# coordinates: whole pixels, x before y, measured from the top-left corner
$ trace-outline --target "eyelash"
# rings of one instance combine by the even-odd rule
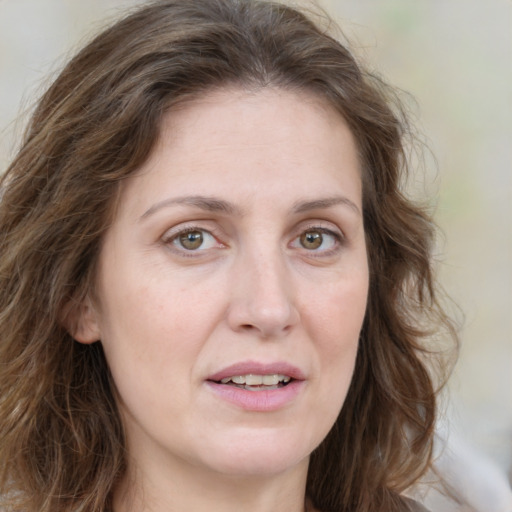
[[[198,257],[200,253],[208,250],[212,248],[222,248],[226,246],[220,241],[212,230],[206,229],[203,227],[192,225],[183,228],[177,231],[173,230],[164,236],[162,240],[165,245],[170,246],[176,252],[185,257]],[[336,231],[314,224],[302,227],[300,233],[290,242],[289,246],[303,250],[309,255],[315,257],[329,256],[337,252],[344,243],[344,235]],[[301,244],[300,238],[308,233],[318,233],[322,235],[327,235],[333,238],[333,247],[324,250],[308,249]],[[188,249],[180,242],[180,238],[188,234],[197,233],[202,233],[204,241],[204,235],[211,238],[217,247],[212,247],[202,248],[203,242],[197,249]],[[320,241],[323,245],[324,240]]]
[[[310,257],[326,257],[335,254],[343,245],[345,241],[343,234],[332,229],[313,224],[301,228],[300,234],[293,239],[290,245],[294,248],[294,243],[300,244],[299,248],[305,251]],[[333,240],[333,246],[327,249],[322,250],[308,249],[301,244],[300,238],[308,233],[317,233],[330,236]]]
[[[172,230],[165,235],[162,240],[164,244],[171,247],[176,252],[183,256],[190,257],[197,257],[199,253],[210,249],[210,247],[201,249],[202,244],[196,249],[188,249],[180,243],[180,238],[189,234],[196,233],[201,233],[203,236],[203,242],[205,238],[211,238],[215,245],[221,248],[225,246],[219,240],[211,230],[198,226],[191,225],[178,230],[179,231]]]

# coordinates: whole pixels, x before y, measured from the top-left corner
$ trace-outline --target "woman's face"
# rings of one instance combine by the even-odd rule
[[[367,300],[368,270],[363,223],[360,169],[354,140],[343,118],[315,96],[271,89],[251,93],[238,90],[217,91],[166,115],[158,144],[147,164],[123,184],[116,216],[105,237],[98,268],[97,302],[83,317],[77,339],[88,343],[100,338],[118,391],[119,405],[126,432],[129,453],[140,468],[150,472],[162,464],[179,470],[192,467],[218,474],[254,475],[275,474],[301,465],[307,467],[308,456],[327,434],[342,407],[352,375]]]

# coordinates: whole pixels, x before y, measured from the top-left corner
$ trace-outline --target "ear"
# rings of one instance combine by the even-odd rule
[[[70,301],[64,309],[63,320],[63,325],[75,340],[84,344],[90,344],[100,340],[101,337],[99,325],[99,315],[94,305],[89,296],[79,302]]]

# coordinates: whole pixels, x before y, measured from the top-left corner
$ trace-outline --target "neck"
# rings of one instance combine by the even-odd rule
[[[154,470],[131,467],[114,496],[114,512],[181,512],[189,510],[200,512],[271,512],[282,510],[289,512],[305,512],[305,491],[308,461],[304,460],[296,466],[282,473],[269,475],[245,476],[218,474],[199,469],[195,466],[187,467],[182,464],[177,472],[168,467],[164,472],[161,467]]]

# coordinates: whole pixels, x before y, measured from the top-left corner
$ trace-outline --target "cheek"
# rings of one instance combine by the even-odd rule
[[[135,287],[116,297],[109,295],[109,309],[105,310],[102,342],[107,360],[118,392],[123,411],[127,412],[137,421],[146,416],[154,422],[164,422],[158,411],[162,411],[163,404],[168,404],[172,395],[172,408],[176,413],[190,401],[189,388],[186,384],[192,381],[193,364],[201,350],[205,332],[195,318],[202,313],[195,310],[189,300],[178,300],[178,296],[167,291],[161,282],[159,287]]]
[[[341,283],[333,284],[314,302],[310,304],[308,325],[315,332],[311,334],[317,348],[318,363],[321,370],[321,375],[325,377],[322,383],[323,388],[328,388],[328,392],[324,395],[333,398],[333,394],[337,395],[336,403],[340,409],[352,378],[358,347],[360,333],[366,310],[368,287],[367,273],[363,272],[356,278],[345,280]]]
[[[182,282],[171,275],[167,276],[162,271],[160,280],[142,278],[139,272],[139,279],[131,281],[124,279],[122,284],[111,278],[104,289],[103,296],[105,300],[102,309],[102,342],[113,373],[126,374],[131,371],[143,378],[169,377],[169,368],[173,366],[175,375],[191,365],[187,364],[196,357],[219,316],[219,303],[211,291],[214,287],[199,287]]]
[[[333,282],[318,293],[313,297],[309,294],[307,305],[302,308],[308,317],[307,323],[315,329],[317,341],[325,344],[333,350],[342,350],[345,345],[357,342],[367,308],[368,282],[367,273],[363,269],[358,275],[354,275],[349,278],[342,278]]]
[[[360,279],[341,279],[329,286],[313,300],[310,293],[308,304],[306,321],[303,323],[308,326],[310,337],[313,341],[315,349],[314,354],[315,380],[311,384],[314,389],[314,406],[315,414],[309,418],[311,431],[317,432],[317,436],[314,441],[318,444],[323,440],[334,424],[344,404],[353,375],[358,348],[360,332],[365,314],[367,299],[367,280],[363,271]]]

